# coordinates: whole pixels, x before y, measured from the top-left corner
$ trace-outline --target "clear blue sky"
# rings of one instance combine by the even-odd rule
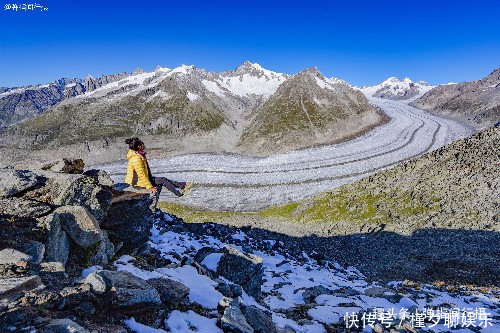
[[[372,85],[390,76],[408,76],[415,80],[425,80],[433,84],[473,80],[484,77],[500,65],[500,1],[323,1],[310,0],[296,1],[168,1],[72,1],[36,0],[50,9],[46,12],[13,12],[4,10],[4,5],[15,1],[0,0],[0,85],[8,87],[48,82],[63,77],[84,77],[87,73],[95,76],[133,70],[138,67],[151,72],[157,65],[173,67],[183,64],[193,65],[213,71],[231,70],[247,59],[271,70],[292,74],[314,65],[328,77],[335,76],[357,85]]]

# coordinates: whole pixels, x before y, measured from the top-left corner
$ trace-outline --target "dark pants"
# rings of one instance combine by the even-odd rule
[[[166,187],[166,188],[177,196],[181,196],[184,194],[179,190],[184,188],[186,184],[186,182],[179,182],[167,179],[168,178],[162,177],[153,177],[153,185],[158,187],[158,192],[160,192],[162,187]]]

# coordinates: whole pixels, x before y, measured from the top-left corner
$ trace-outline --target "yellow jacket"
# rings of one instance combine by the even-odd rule
[[[125,183],[135,186],[144,187],[148,189],[153,187],[149,179],[149,175],[147,166],[147,162],[145,158],[133,150],[129,150],[127,156],[128,162],[127,169],[127,173],[125,179]]]

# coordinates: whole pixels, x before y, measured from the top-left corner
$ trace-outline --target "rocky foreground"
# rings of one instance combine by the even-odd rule
[[[354,267],[337,263],[311,248],[296,246],[294,242],[277,234],[246,228],[242,229],[210,223],[186,224],[178,217],[155,210],[155,199],[147,193],[135,192],[114,185],[105,172],[96,170],[83,171],[83,162],[66,160],[37,166],[29,170],[0,169],[0,331],[5,332],[318,332],[361,331],[363,323],[359,321],[346,328],[345,315],[352,319],[366,317],[378,307],[393,312],[394,316],[374,317],[363,331],[388,332],[447,332],[454,326],[473,331],[494,332],[500,326],[499,293],[496,288],[480,288],[469,285],[450,285],[437,281],[433,285],[409,280],[383,282],[368,278]],[[448,312],[458,307],[460,312],[457,322],[450,322]],[[421,320],[423,312],[429,319]]]

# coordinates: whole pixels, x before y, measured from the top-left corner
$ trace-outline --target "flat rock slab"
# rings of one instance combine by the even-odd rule
[[[41,279],[37,274],[32,276],[22,277],[4,278],[0,279],[0,297],[2,298],[7,297],[11,294],[22,292],[26,291],[31,290],[41,285]]]
[[[31,256],[17,250],[8,248],[0,251],[0,265],[15,265],[20,262],[27,262],[31,260],[32,258]]]
[[[0,169],[0,197],[11,197],[30,188],[34,186],[38,183],[37,175],[32,172],[28,170],[1,169]]]
[[[13,216],[23,218],[35,218],[43,216],[48,214],[52,209],[50,206],[45,203],[27,199],[15,197],[9,198],[0,198],[0,215],[9,216]]]

